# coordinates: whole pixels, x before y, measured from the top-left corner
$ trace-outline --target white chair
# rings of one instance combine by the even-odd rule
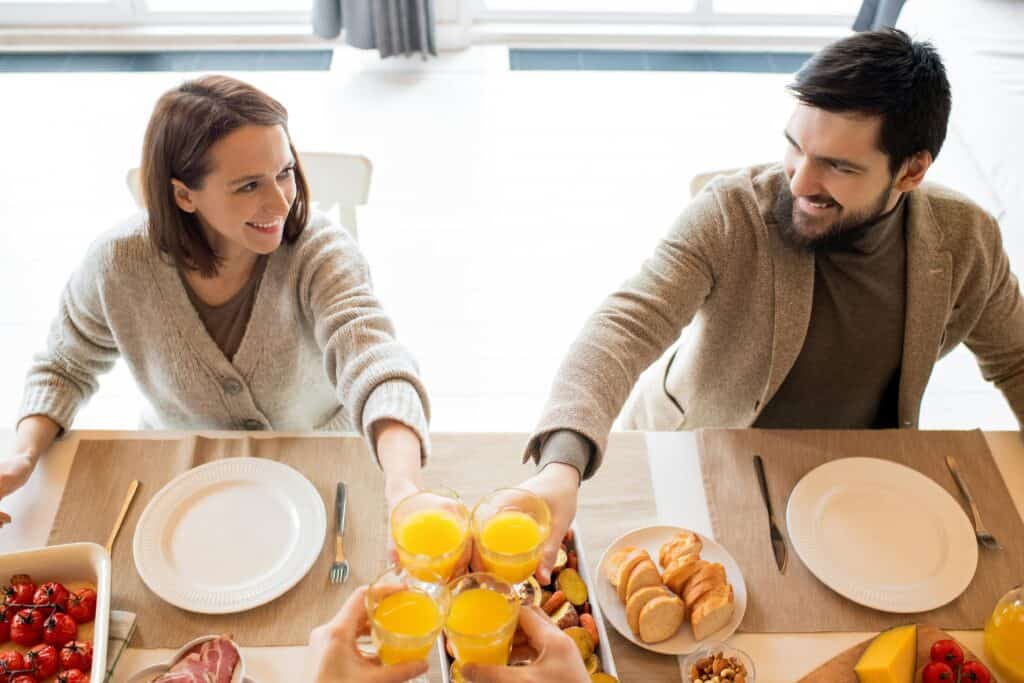
[[[300,152],[300,160],[310,189],[311,201],[319,210],[334,212],[340,223],[350,232],[354,239],[358,239],[356,208],[367,203],[372,173],[372,162],[365,156],[334,153]],[[126,183],[135,203],[141,207],[143,203],[138,168],[132,168],[127,172]]]

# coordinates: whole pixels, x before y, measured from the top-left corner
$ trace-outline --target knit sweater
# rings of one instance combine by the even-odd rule
[[[19,419],[36,414],[48,416],[67,431],[79,409],[97,389],[99,375],[111,369],[118,356],[124,359],[147,402],[142,415],[143,428],[175,430],[219,429],[299,431],[356,429],[367,436],[376,420],[394,419],[414,429],[423,445],[422,458],[429,456],[428,401],[414,358],[397,341],[393,325],[372,292],[369,268],[353,238],[321,214],[315,213],[294,245],[283,244],[270,255],[245,333],[233,361],[229,361],[205,329],[175,268],[157,251],[147,232],[147,216],[143,211],[95,241],[63,291],[57,315],[50,328],[46,350],[36,355],[27,376]]]

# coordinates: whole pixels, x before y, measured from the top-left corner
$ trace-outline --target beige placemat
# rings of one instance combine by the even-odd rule
[[[600,473],[581,487],[576,522],[593,581],[601,580],[597,565],[604,551],[616,537],[634,528],[656,523],[656,510],[644,439],[642,434],[613,434]],[[425,473],[428,485],[443,485],[457,490],[470,505],[494,488],[516,485],[533,473],[533,467],[520,464],[520,455],[527,439],[525,434],[442,435],[433,436],[433,457]],[[680,683],[678,660],[674,657],[655,654],[636,646],[617,634],[606,619],[607,631],[620,680],[624,683]],[[432,667],[432,681],[441,681],[435,660]]]
[[[176,441],[146,440],[87,440],[80,443],[49,539],[50,544],[90,540],[104,545],[132,478],[142,483],[114,549],[112,568],[112,607],[137,613],[138,623],[133,648],[175,648],[200,634],[231,633],[244,646],[295,645],[307,643],[310,630],[331,618],[353,588],[372,580],[385,565],[386,522],[382,480],[378,467],[359,438],[237,438],[213,439],[192,437]],[[138,518],[152,497],[170,480],[189,469],[214,460],[241,456],[266,457],[292,466],[313,482],[326,504],[328,525],[325,547],[312,570],[295,588],[268,604],[242,613],[227,615],[202,615],[183,611],[162,601],[143,584],[135,569],[132,553],[132,540]],[[345,547],[352,566],[351,577],[344,587],[328,583],[328,570],[333,559],[334,499],[336,484],[341,479],[349,484],[348,522]]]
[[[843,631],[877,631],[897,623],[912,621],[934,624],[948,630],[981,629],[999,598],[1024,576],[1024,526],[980,431],[950,432],[900,430],[876,431],[812,431],[710,430],[699,433],[698,444],[703,481],[715,537],[732,552],[744,573],[749,596],[746,614],[740,631],[757,633]],[[810,573],[789,542],[785,524],[786,505],[791,491],[805,474],[825,462],[844,457],[875,457],[906,464],[941,485],[966,509],[966,505],[943,461],[946,453],[955,455],[980,508],[983,519],[1007,550],[996,552],[979,547],[979,562],[973,582],[959,598],[937,610],[913,616],[888,614],[855,604],[827,588]],[[784,577],[776,569],[768,535],[767,517],[751,460],[755,452],[763,457],[773,507],[789,549],[789,564]],[[871,562],[870,553],[865,553],[865,562]]]

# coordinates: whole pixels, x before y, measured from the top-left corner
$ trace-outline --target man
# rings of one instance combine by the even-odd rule
[[[1003,392],[1019,421],[1024,413],[1024,306],[994,219],[966,198],[944,188],[921,185],[945,138],[952,97],[943,65],[935,50],[895,29],[857,34],[826,47],[807,63],[789,87],[798,102],[784,130],[785,153],[782,164],[754,167],[714,180],[691,202],[639,273],[611,295],[588,321],[558,371],[546,408],[525,455],[539,460],[540,472],[523,485],[541,491],[553,509],[555,540],[574,517],[578,483],[599,467],[610,429],[642,371],[661,357],[641,380],[622,413],[626,429],[669,430],[714,427],[812,428],[845,429],[917,427],[921,399],[935,362],[963,341],[975,354],[984,376]],[[542,561],[541,578],[546,578],[557,548],[552,543]],[[664,354],[687,327],[682,343]]]

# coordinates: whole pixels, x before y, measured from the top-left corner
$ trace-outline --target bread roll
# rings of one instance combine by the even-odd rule
[[[733,615],[734,607],[734,596],[732,586],[728,585],[714,590],[703,597],[692,610],[691,617],[691,624],[695,639],[699,641],[707,638],[728,624]]]

